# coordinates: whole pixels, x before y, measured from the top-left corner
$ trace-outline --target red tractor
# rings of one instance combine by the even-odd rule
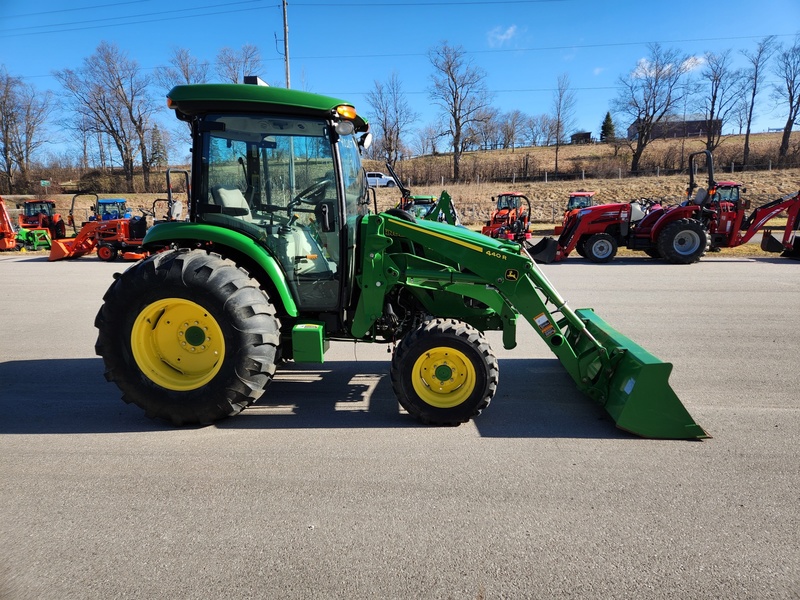
[[[490,219],[482,229],[481,233],[490,237],[511,240],[521,244],[530,239],[530,224],[531,206],[530,201],[524,194],[514,192],[497,195],[495,210],[492,213]]]
[[[31,200],[25,202],[23,206],[18,206],[18,208],[23,208],[23,212],[19,215],[19,227],[26,229],[47,229],[52,239],[60,239],[66,237],[66,223],[59,213],[56,212],[56,207],[55,202],[48,200]]]
[[[539,262],[551,262],[564,259],[574,250],[592,262],[608,262],[615,256],[619,245],[677,264],[696,263],[706,251],[738,246],[747,242],[772,218],[785,211],[788,217],[782,242],[774,238],[768,229],[762,239],[762,249],[773,252],[783,252],[783,256],[800,258],[800,242],[796,236],[799,225],[800,192],[788,195],[755,209],[750,216],[745,217],[750,202],[741,198],[742,185],[734,181],[714,181],[713,158],[708,150],[689,155],[690,177],[686,201],[676,206],[664,207],[652,201],[636,201],[628,203],[600,205],[583,209],[569,219],[559,239],[545,238],[530,250]],[[708,187],[698,187],[694,180],[695,157],[705,155],[708,174]]]

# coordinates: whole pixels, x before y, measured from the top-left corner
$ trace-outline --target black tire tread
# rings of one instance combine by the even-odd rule
[[[401,406],[413,416],[425,424],[440,425],[458,425],[478,416],[490,403],[495,394],[499,379],[499,369],[497,360],[487,341],[481,332],[468,324],[454,319],[437,318],[430,320],[404,337],[396,348],[392,359],[390,375],[394,391]],[[481,355],[487,366],[486,372],[487,378],[485,393],[473,407],[466,407],[469,411],[454,418],[442,418],[441,410],[433,407],[421,407],[407,398],[403,383],[403,370],[407,363],[407,355],[420,341],[435,335],[453,337],[471,346]]]
[[[175,425],[208,424],[224,417],[237,414],[261,397],[274,374],[279,352],[280,334],[275,309],[264,290],[232,261],[204,251],[183,249],[159,253],[133,265],[115,280],[104,296],[104,302],[96,316],[95,325],[99,332],[94,350],[105,362],[105,378],[122,389],[124,402],[138,405],[149,417],[169,420]],[[124,338],[129,335],[131,322],[157,290],[167,285],[185,290],[190,299],[213,301],[223,296],[226,315],[233,315],[233,326],[241,343],[227,354],[225,361],[232,360],[234,375],[221,382],[219,377],[191,393],[167,390],[158,386],[142,375]],[[186,396],[193,396],[196,401],[186,402]]]

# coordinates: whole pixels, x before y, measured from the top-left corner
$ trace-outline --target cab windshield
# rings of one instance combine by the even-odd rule
[[[48,202],[29,202],[24,205],[25,216],[32,217],[42,214],[48,216],[53,216],[53,205]]]
[[[353,136],[337,136],[327,121],[279,116],[228,114],[207,116],[201,129],[205,130],[202,161],[203,175],[197,209],[197,220],[237,230],[255,239],[272,253],[282,267],[299,309],[326,310],[336,308],[340,298],[341,273],[350,235],[343,235],[347,224],[342,218],[343,210],[354,217],[365,190],[358,149]]]

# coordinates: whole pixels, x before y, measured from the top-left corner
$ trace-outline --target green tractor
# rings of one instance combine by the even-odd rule
[[[707,438],[667,383],[671,368],[611,328],[590,309],[571,310],[521,246],[437,221],[419,220],[401,210],[373,211],[360,157],[371,137],[367,123],[348,102],[303,92],[249,84],[204,84],[174,87],[168,95],[168,106],[192,127],[192,163],[188,220],[158,224],[149,230],[142,244],[152,254],[115,278],[96,317],[96,351],[104,359],[106,378],[120,387],[124,400],[142,408],[148,416],[170,420],[174,425],[207,424],[238,413],[259,399],[283,361],[322,363],[330,343],[344,340],[396,344],[389,371],[393,388],[402,407],[426,424],[455,425],[475,417],[490,404],[499,382],[498,362],[482,332],[500,329],[505,348],[515,347],[517,319],[522,316],[559,359],[581,390],[603,406],[619,427],[647,438]]]

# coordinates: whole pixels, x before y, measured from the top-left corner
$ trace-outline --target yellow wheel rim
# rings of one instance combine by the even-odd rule
[[[413,388],[418,396],[427,404],[437,408],[451,408],[457,406],[469,398],[475,388],[477,377],[475,369],[472,363],[464,353],[451,347],[435,347],[425,352],[415,361],[411,376]]]
[[[212,380],[220,370],[225,353],[225,345],[222,331],[216,320],[202,307],[194,302],[178,298],[168,298],[154,302],[143,309],[134,322],[131,333],[131,344],[134,360],[143,373],[155,383],[170,390],[185,391],[198,388]]]

